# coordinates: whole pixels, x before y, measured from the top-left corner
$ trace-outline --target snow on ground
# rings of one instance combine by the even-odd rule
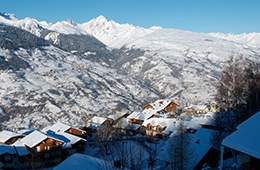
[[[118,169],[109,165],[111,164],[101,159],[96,158],[86,155],[76,153],[74,154],[68,158],[63,162],[54,168],[53,170],[61,170],[68,169],[81,170],[86,169],[90,170],[103,169]]]

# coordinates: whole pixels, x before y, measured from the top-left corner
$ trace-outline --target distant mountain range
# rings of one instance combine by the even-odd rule
[[[54,23],[49,23],[29,18],[19,20],[12,14],[0,13],[0,108],[1,126],[5,128],[32,128],[45,126],[59,120],[78,126],[87,115],[94,114],[98,115],[105,114],[110,114],[117,111],[132,111],[140,108],[144,105],[159,98],[169,98],[182,105],[214,102],[215,87],[220,73],[230,56],[243,56],[252,60],[260,61],[260,33],[254,33],[237,35],[216,33],[207,34],[157,27],[147,29],[127,24],[119,24],[113,21],[108,21],[105,17],[100,16],[86,23],[78,24],[71,20]]]

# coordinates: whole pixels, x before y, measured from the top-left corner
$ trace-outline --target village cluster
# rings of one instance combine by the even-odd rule
[[[174,132],[177,129],[180,122],[184,122],[186,130],[192,137],[190,142],[192,146],[194,156],[196,158],[191,169],[202,169],[205,165],[213,167],[221,166],[222,167],[233,165],[235,161],[221,157],[221,161],[219,155],[223,155],[224,149],[233,150],[237,153],[236,163],[242,165],[247,165],[252,160],[259,159],[258,150],[252,150],[245,148],[243,142],[252,143],[252,141],[260,141],[251,139],[253,135],[243,139],[243,133],[249,133],[243,129],[254,128],[251,126],[256,126],[260,113],[257,114],[239,126],[237,131],[223,140],[221,152],[211,146],[210,142],[212,131],[217,130],[212,121],[215,113],[224,111],[215,104],[209,104],[201,106],[192,106],[180,109],[178,104],[170,100],[158,100],[145,106],[141,112],[135,111],[131,113],[119,113],[105,117],[101,117],[95,116],[89,120],[86,129],[92,129],[97,131],[109,127],[113,127],[125,130],[129,132],[133,135],[138,134],[146,135],[146,138],[154,142],[161,140],[165,141],[169,138],[174,137]],[[0,133],[0,169],[30,169],[56,166],[63,161],[75,153],[86,153],[85,150],[88,132],[65,124],[60,122],[56,123],[40,130],[22,130],[15,132],[5,130]],[[170,158],[165,157],[166,150],[161,152],[161,158],[165,161]]]
[[[179,105],[171,100],[165,99],[163,100],[158,100],[143,107],[143,111],[135,111],[130,114],[122,112],[115,115],[110,115],[106,117],[101,117],[95,116],[89,121],[88,126],[96,129],[101,128],[105,126],[113,126],[128,130],[136,134],[138,133],[143,134],[145,133],[147,137],[155,139],[167,139],[170,135],[176,128],[179,121],[184,120],[188,129],[192,129],[196,130],[203,124],[207,124],[213,116],[213,113],[221,111],[221,108],[215,104],[197,105],[192,105],[188,107],[183,108],[179,108]]]
[[[49,127],[47,127],[41,130],[23,130],[18,132],[4,131],[0,132],[0,169],[31,169],[47,167],[53,166],[58,164],[74,153],[83,153],[85,145],[85,131],[67,125],[59,122]]]

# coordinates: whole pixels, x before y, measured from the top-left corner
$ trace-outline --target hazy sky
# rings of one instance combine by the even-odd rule
[[[86,22],[100,15],[104,16],[109,20],[113,20],[119,23],[127,23],[147,28],[154,26],[160,26],[164,28],[172,28],[192,31],[195,32],[214,32],[233,33],[237,34],[247,32],[260,32],[260,0],[0,0],[0,11],[3,12],[15,14],[20,19],[27,17],[35,18],[40,21],[55,22],[63,20],[71,19],[78,23]]]

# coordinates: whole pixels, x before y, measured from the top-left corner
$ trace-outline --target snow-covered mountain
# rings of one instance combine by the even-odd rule
[[[157,27],[153,27],[148,29],[127,24],[119,24],[114,21],[108,21],[105,17],[100,16],[88,22],[78,24],[71,20],[54,23],[49,23],[29,18],[19,20],[14,15],[1,13],[0,17],[1,29],[0,36],[0,60],[5,61],[0,67],[1,82],[0,95],[1,100],[0,115],[3,114],[4,126],[15,127],[14,120],[23,121],[24,126],[45,125],[56,120],[61,119],[77,125],[81,117],[87,114],[99,114],[108,113],[121,108],[132,110],[152,101],[156,98],[171,98],[181,105],[192,104],[214,101],[215,88],[218,77],[230,56],[243,56],[250,59],[259,61],[260,44],[259,33],[244,34],[238,35],[213,33],[207,34]],[[16,61],[20,61],[18,67]]]
[[[149,99],[155,99],[159,97],[156,91],[146,85],[142,82],[120,71],[104,66],[80,56],[75,55],[48,44],[48,42],[26,31],[10,26],[0,25],[0,42],[1,46],[0,51],[0,83],[1,81],[0,91],[1,125],[6,128],[39,127],[45,126],[53,122],[60,120],[71,124],[78,125],[83,118],[88,114],[108,114],[118,110],[133,110],[147,103]],[[10,43],[10,45],[3,45]]]

